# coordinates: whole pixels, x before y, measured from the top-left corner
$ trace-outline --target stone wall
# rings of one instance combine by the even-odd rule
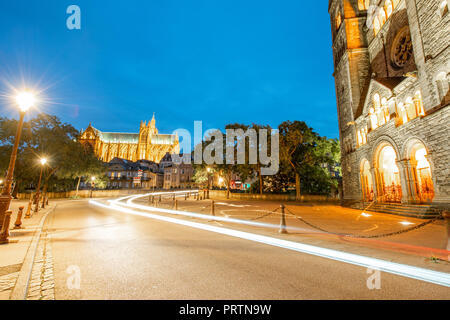
[[[291,195],[285,194],[264,194],[262,195],[258,194],[236,193],[230,193],[230,199],[235,200],[244,200],[242,201],[251,200],[279,201],[295,201],[295,194]],[[319,195],[302,195],[300,201],[303,202],[321,203],[325,202],[330,203],[338,203],[340,199]],[[227,193],[226,191],[212,190],[210,192],[210,198],[216,198],[225,199]]]

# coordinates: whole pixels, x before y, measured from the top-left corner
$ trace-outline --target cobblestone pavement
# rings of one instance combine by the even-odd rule
[[[51,238],[47,231],[42,233],[32,270],[31,277],[27,294],[27,300],[55,300],[54,284],[53,261],[51,246]]]
[[[19,272],[16,272],[1,276],[0,277],[0,296],[3,298],[9,298],[11,292],[14,287],[16,282],[19,275]]]

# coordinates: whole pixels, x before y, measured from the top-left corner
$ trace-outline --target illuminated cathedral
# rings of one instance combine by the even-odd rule
[[[90,146],[99,159],[105,162],[108,162],[115,158],[119,158],[132,161],[147,160],[157,163],[167,154],[178,154],[180,151],[178,136],[173,134],[159,134],[156,125],[155,115],[148,123],[141,121],[139,133],[127,133],[103,132],[95,128],[90,123],[86,130],[82,131],[79,140],[84,146]]]

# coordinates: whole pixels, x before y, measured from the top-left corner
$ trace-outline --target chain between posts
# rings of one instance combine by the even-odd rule
[[[329,231],[322,228],[313,224],[298,216],[291,211],[287,208],[285,209],[289,212],[288,214],[292,216],[301,221],[307,225],[313,228],[326,233],[345,237],[358,238],[365,238],[365,239],[386,237],[406,233],[415,230],[419,229],[440,219],[441,217],[439,216],[430,220],[424,222],[418,225],[405,229],[393,232],[376,235],[367,235],[349,234],[334,232]]]

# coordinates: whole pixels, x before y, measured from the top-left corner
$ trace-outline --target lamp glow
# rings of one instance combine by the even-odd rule
[[[45,165],[47,163],[47,159],[45,158],[41,158],[40,161],[41,165]]]
[[[33,107],[36,101],[36,99],[33,93],[29,92],[20,92],[16,97],[16,102],[22,112],[26,112],[32,107]]]

